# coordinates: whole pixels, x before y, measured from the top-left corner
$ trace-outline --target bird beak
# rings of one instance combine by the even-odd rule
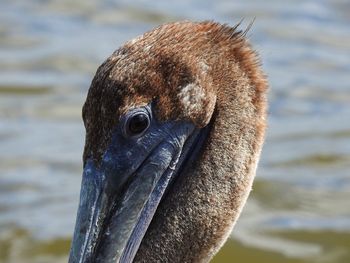
[[[82,180],[79,206],[69,263],[92,262],[132,262],[136,253],[162,197],[177,174],[186,166],[193,161],[189,156],[193,156],[206,137],[204,129],[199,129],[189,122],[170,122],[156,124],[148,134],[136,140],[126,140],[118,131],[114,134],[110,144],[98,165],[90,159],[86,161],[83,173]]]

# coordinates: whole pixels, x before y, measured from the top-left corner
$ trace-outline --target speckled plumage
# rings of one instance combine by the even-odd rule
[[[142,242],[134,262],[207,262],[217,252],[228,236],[249,194],[264,138],[266,110],[266,79],[260,68],[257,56],[245,38],[244,33],[228,26],[212,22],[195,23],[191,22],[178,22],[161,26],[127,43],[115,52],[100,66],[93,80],[83,111],[83,116],[87,132],[84,159],[91,157],[98,163],[110,139],[113,128],[118,124],[120,116],[131,108],[154,102],[156,109],[156,117],[162,120],[171,119],[184,119],[192,121],[199,127],[205,127],[212,119],[212,127],[201,153],[194,165],[181,174],[162,201]]]

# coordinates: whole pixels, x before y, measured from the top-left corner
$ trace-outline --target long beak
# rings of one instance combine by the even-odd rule
[[[93,161],[87,161],[85,165],[82,180],[79,206],[73,241],[69,261],[70,263],[111,262],[132,262],[135,255],[160,201],[170,182],[179,171],[183,163],[187,161],[187,157],[193,150],[201,138],[201,132],[191,124],[174,125],[166,134],[147,155],[134,171],[128,168],[119,169],[124,165],[115,164],[111,165],[111,161],[125,163],[125,157],[106,158],[109,163],[102,162],[98,168]],[[124,147],[120,147],[119,155]],[[147,143],[153,140],[148,138]],[[126,163],[131,164],[130,160]]]

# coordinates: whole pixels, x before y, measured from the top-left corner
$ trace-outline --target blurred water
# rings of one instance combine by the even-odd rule
[[[290,1],[220,1],[178,0],[173,2],[140,0],[136,1],[58,0],[1,0],[0,5],[0,262],[66,262],[78,200],[81,171],[81,156],[84,140],[84,132],[80,112],[91,79],[98,65],[122,43],[164,22],[184,19],[199,20],[209,19],[234,24],[245,18],[244,25],[257,18],[249,36],[260,54],[271,84],[268,134],[253,191],[230,240],[216,258],[214,262],[350,262],[350,173],[350,91],[350,2],[346,0]]]

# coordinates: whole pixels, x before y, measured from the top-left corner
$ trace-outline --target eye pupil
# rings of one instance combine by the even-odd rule
[[[132,135],[136,135],[141,133],[147,129],[149,125],[149,119],[147,115],[140,113],[142,114],[133,115],[129,121],[129,130]]]
[[[121,120],[122,124],[121,128],[122,133],[125,138],[133,138],[133,139],[141,137],[144,134],[151,124],[152,116],[150,108],[146,106],[144,107],[138,108],[131,110],[123,116]]]

